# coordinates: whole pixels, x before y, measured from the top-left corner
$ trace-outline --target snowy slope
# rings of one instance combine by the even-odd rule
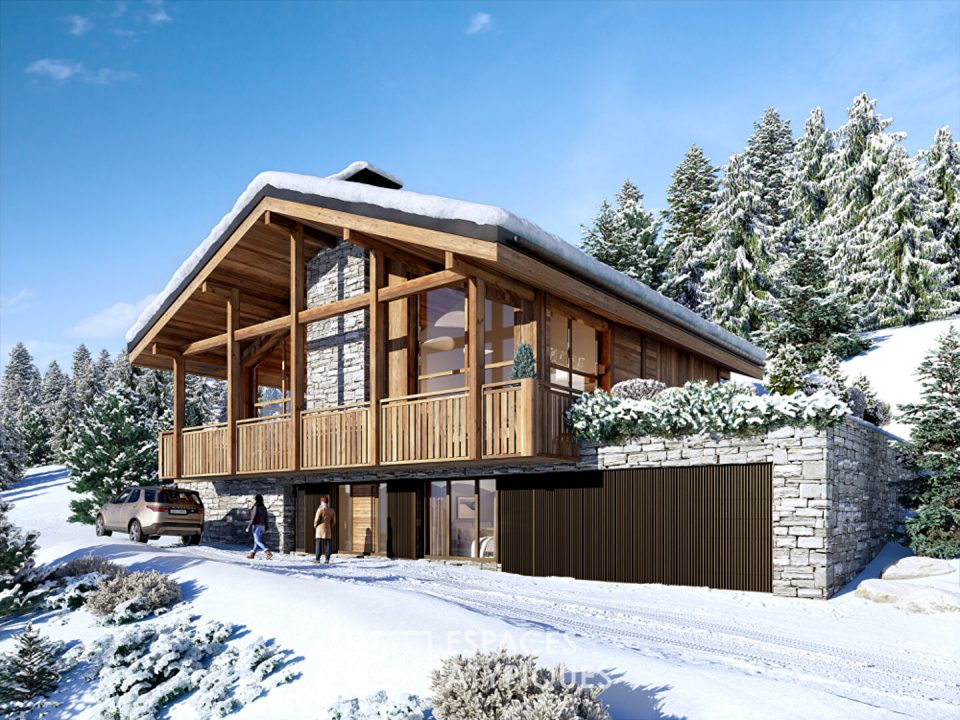
[[[949,718],[960,699],[956,679],[960,674],[960,624],[957,617],[915,615],[856,598],[850,591],[829,602],[791,600],[763,594],[522,577],[473,568],[432,563],[378,559],[339,559],[330,567],[316,566],[300,556],[278,556],[272,561],[246,562],[241,548],[224,546],[184,548],[165,540],[145,545],[132,544],[122,537],[96,538],[91,528],[65,524],[68,494],[66,472],[48,467],[3,496],[17,504],[12,516],[20,525],[42,531],[40,561],[49,562],[94,552],[139,569],[156,569],[173,574],[182,584],[187,602],[180,611],[246,626],[251,636],[264,635],[302,658],[295,667],[303,677],[272,692],[235,715],[240,718],[326,717],[324,710],[336,696],[366,696],[377,690],[429,695],[429,672],[447,654],[504,646],[537,654],[546,663],[562,662],[582,678],[610,685],[603,695],[617,720],[656,718],[840,718],[847,720],[886,718]],[[93,641],[107,631],[82,612],[38,616],[35,621],[44,633],[65,640]],[[0,650],[6,650],[26,619],[17,617],[0,625]],[[926,581],[950,588],[960,584],[960,573]],[[81,699],[65,717],[90,717]],[[170,717],[192,716],[181,702]],[[902,548],[888,546],[890,562],[903,554]],[[875,577],[887,560],[869,570]]]
[[[933,347],[939,336],[946,332],[951,324],[960,330],[960,316],[912,326],[875,331],[867,334],[873,341],[873,347],[841,364],[850,381],[861,373],[868,377],[881,399],[891,404],[894,418],[884,429],[905,438],[909,437],[910,427],[897,421],[897,406],[904,403],[915,402],[919,397],[921,387],[914,373],[924,357]]]

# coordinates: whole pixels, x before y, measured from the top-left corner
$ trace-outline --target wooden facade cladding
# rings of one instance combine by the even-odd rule
[[[574,458],[579,450],[565,423],[565,414],[577,397],[576,386],[557,387],[551,373],[550,317],[553,311],[597,332],[596,372],[568,366],[569,373],[605,389],[624,379],[647,376],[675,386],[700,378],[714,383],[734,370],[757,375],[760,368],[732,353],[503,244],[267,197],[242,222],[137,344],[130,355],[136,365],[175,370],[175,431],[162,434],[160,468],[163,479],[242,474],[268,474],[409,463],[468,462],[508,458]],[[365,401],[306,409],[307,325],[363,310],[366,318]],[[464,299],[462,386],[436,392],[420,386],[421,329],[418,322],[427,292],[462,291]],[[343,242],[364,248],[366,280],[359,293],[306,308],[305,266],[316,254],[337,248]],[[183,376],[188,373],[228,380],[226,423],[204,428],[183,428]],[[518,381],[502,380],[505,361],[486,361],[489,303],[514,311],[508,325],[496,320],[499,338],[512,327],[512,348],[524,341],[533,346],[539,377]],[[258,417],[257,388],[266,386],[282,391],[275,414]]]
[[[571,473],[526,480],[498,480],[499,557],[504,571],[537,576],[562,576],[619,582],[656,583],[766,592],[772,592],[772,465],[762,464],[660,468]]]

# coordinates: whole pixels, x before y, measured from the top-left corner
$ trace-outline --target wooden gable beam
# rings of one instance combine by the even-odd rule
[[[303,234],[304,241],[331,249],[336,246],[336,238],[323,234],[275,212],[268,210],[261,217],[262,223],[265,229],[276,232],[278,238],[288,239],[291,234],[297,231],[298,225]]]
[[[254,367],[260,363],[276,350],[279,344],[287,339],[288,333],[284,331],[280,331],[273,334],[257,338],[241,352],[241,364],[244,369]]]
[[[431,290],[445,287],[465,281],[466,277],[458,271],[452,270],[442,270],[434,273],[416,278],[394,285],[380,288],[377,298],[381,302],[387,302]]]
[[[362,247],[368,250],[380,250],[386,258],[400,262],[414,269],[427,273],[433,272],[438,269],[437,264],[385,242],[378,238],[348,229],[343,229],[343,240]]]

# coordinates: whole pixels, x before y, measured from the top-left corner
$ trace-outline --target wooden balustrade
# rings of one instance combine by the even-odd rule
[[[468,393],[465,388],[451,391],[438,391],[381,400],[381,435],[380,452],[382,464],[438,461],[464,459],[469,456],[469,444],[466,430]]]
[[[162,480],[176,478],[176,465],[174,453],[174,433],[171,429],[170,431],[159,432],[158,443],[158,464],[159,478]]]
[[[534,379],[525,379],[486,384],[483,388],[483,408],[484,418],[483,457],[506,457],[530,455],[532,446],[533,406]]]
[[[542,456],[574,458],[580,453],[574,437],[567,427],[565,413],[577,398],[577,393],[529,379],[490,383],[483,386],[483,419],[482,458],[501,458]],[[470,458],[467,422],[469,396],[466,388],[389,398],[380,402],[380,465],[462,460]],[[370,403],[304,410],[300,419],[300,466],[304,470],[368,466],[378,464],[370,455]],[[237,421],[237,473],[265,474],[293,469],[289,414],[281,414]],[[184,478],[228,474],[228,448],[226,423],[184,429],[182,438]],[[167,431],[159,434],[159,470],[162,479],[174,479],[173,432]]]
[[[238,473],[261,473],[290,470],[292,466],[290,451],[290,425],[291,419],[289,414],[280,414],[242,420],[237,421],[237,445],[238,449],[237,468]]]
[[[186,428],[182,432],[181,442],[183,455],[183,477],[195,477],[227,474],[228,468],[228,454],[229,450],[226,423],[215,423],[215,424]]]
[[[573,434],[569,429],[566,422],[566,413],[580,394],[569,390],[543,383],[540,387],[538,428],[539,440],[539,454],[552,457],[575,458],[579,456],[579,447]]]
[[[301,469],[312,470],[336,467],[360,466],[369,464],[369,402],[350,405],[305,410],[301,414]]]

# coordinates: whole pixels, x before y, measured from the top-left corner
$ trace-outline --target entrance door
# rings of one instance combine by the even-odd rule
[[[484,478],[429,481],[425,489],[427,554],[432,557],[467,558],[493,560],[496,556],[496,480]]]

